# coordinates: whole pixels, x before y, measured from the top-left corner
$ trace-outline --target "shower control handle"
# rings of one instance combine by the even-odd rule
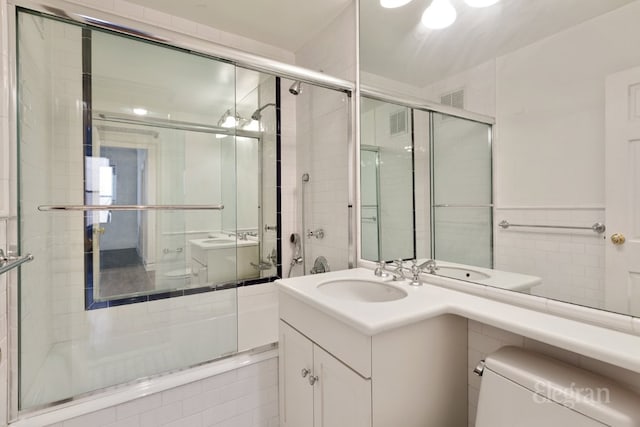
[[[301,376],[304,378],[312,372],[309,369],[303,368],[301,371]]]
[[[320,228],[321,229],[313,230],[307,230],[306,236],[309,238],[314,237],[317,239],[323,239],[324,237],[324,230]]]

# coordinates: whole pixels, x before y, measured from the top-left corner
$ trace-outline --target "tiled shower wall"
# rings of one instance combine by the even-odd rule
[[[305,222],[303,231],[301,221],[301,197],[298,197],[298,227],[306,245],[306,268],[308,273],[317,257],[325,256],[331,270],[348,269],[349,251],[349,221],[355,213],[355,208],[349,208],[349,175],[350,147],[348,141],[352,132],[350,125],[351,99],[344,93],[305,84],[302,94],[295,97],[287,93],[282,96],[296,99],[296,136],[297,162],[295,182],[297,186],[297,195],[301,196],[304,184],[305,198]],[[355,4],[351,3],[327,28],[296,52],[296,64],[317,71],[321,71],[346,80],[355,81],[356,72],[355,47]],[[308,230],[324,229],[325,235],[324,239],[308,238],[303,234]],[[310,173],[309,183],[302,184],[301,178],[303,173]]]

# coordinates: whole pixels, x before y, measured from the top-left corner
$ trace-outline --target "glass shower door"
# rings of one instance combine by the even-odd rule
[[[20,11],[17,21],[18,33],[19,230],[20,246],[35,254],[35,261],[19,277],[19,410],[31,410],[79,395],[167,371],[199,364],[237,351],[237,294],[238,248],[236,202],[238,152],[235,122],[229,127],[225,117],[235,117],[236,91],[234,65],[179,50]],[[52,211],[51,206],[61,206],[65,209]]]
[[[432,217],[432,251],[434,259],[490,268],[493,266],[492,234],[492,187],[491,126],[486,124],[438,113],[431,113]]]

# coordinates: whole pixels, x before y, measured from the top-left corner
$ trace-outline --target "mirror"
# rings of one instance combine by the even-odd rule
[[[86,266],[87,309],[169,295],[199,292],[267,280],[278,275],[277,217],[276,154],[276,77],[210,58],[101,31],[84,29],[83,68],[92,92],[87,104],[91,106],[92,137],[85,145],[86,204],[114,206],[109,210],[89,212],[86,216]],[[158,205],[179,207],[171,210],[117,210],[117,205]],[[193,210],[187,206],[219,206],[224,208]]]
[[[623,133],[628,123],[639,118],[640,55],[628,46],[639,37],[640,1],[628,0],[536,0],[500,0],[487,7],[474,7],[464,0],[446,0],[456,11],[456,18],[447,28],[429,29],[420,20],[432,0],[414,0],[402,7],[385,9],[376,1],[360,3],[361,81],[365,97],[368,88],[388,95],[386,101],[405,106],[404,98],[448,112],[457,108],[463,118],[477,113],[494,118],[493,137],[493,270],[539,278],[537,285],[525,289],[532,294],[625,314],[640,315],[640,268],[628,254],[635,249],[638,232],[637,215],[638,197],[634,166],[638,136]],[[462,261],[474,274],[451,270],[440,272],[482,283],[480,260]],[[414,211],[417,217],[423,197],[432,196],[416,191]],[[432,159],[434,169],[440,166],[438,158]],[[604,233],[594,224],[605,223]]]

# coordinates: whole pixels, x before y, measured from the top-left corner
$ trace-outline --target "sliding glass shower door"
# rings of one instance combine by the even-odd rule
[[[439,113],[432,112],[430,116],[431,123],[432,221],[432,253],[434,259],[488,268],[493,268],[492,225],[492,173],[491,126],[487,124]]]
[[[18,58],[19,246],[35,255],[35,261],[22,271],[19,284],[19,410],[33,409],[99,389],[168,371],[202,363],[237,351],[237,284],[276,274],[279,260],[265,257],[276,252],[277,236],[262,242],[262,222],[276,223],[276,212],[260,213],[262,199],[275,200],[275,188],[263,189],[262,176],[276,176],[276,163],[258,168],[264,140],[275,154],[275,113],[271,112],[273,135],[264,130],[268,117],[248,120],[259,105],[275,105],[275,77],[245,70],[242,93],[236,84],[238,69],[232,64],[173,48],[52,19],[29,11],[20,11],[17,20]],[[237,112],[241,100],[243,120]]]

